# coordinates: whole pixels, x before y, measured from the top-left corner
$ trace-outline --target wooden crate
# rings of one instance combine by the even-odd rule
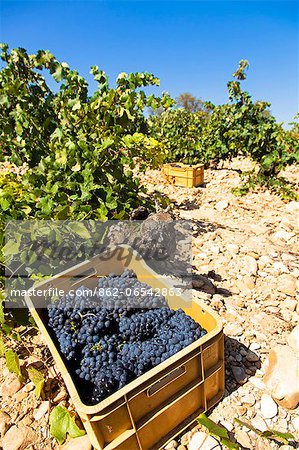
[[[162,171],[165,175],[169,184],[185,187],[194,187],[202,185],[204,182],[204,164],[192,165],[187,165],[180,163],[171,163],[163,165]]]
[[[40,298],[36,298],[28,291],[26,302],[47,344],[62,375],[75,407],[81,419],[93,446],[99,450],[157,450],[164,446],[177,435],[193,423],[196,417],[202,412],[206,411],[220,401],[224,392],[224,343],[221,320],[217,314],[200,300],[186,301],[184,311],[208,331],[206,335],[128,384],[96,405],[90,406],[84,404],[80,398],[75,381],[67,369],[67,363],[55,344],[47,325],[48,321],[46,309],[40,307]],[[115,251],[111,253],[111,258],[103,260],[98,256],[39,284],[35,289],[47,289],[51,287],[62,289],[66,292],[82,283],[89,288],[93,288],[97,285],[98,277],[106,276],[112,272],[120,274],[126,269],[133,269],[139,280],[146,283],[153,288],[172,288],[173,281],[162,279],[140,259],[137,253],[128,246],[118,246],[118,250],[122,252],[122,260],[118,259]],[[166,295],[169,305],[175,309],[183,305],[184,296]]]

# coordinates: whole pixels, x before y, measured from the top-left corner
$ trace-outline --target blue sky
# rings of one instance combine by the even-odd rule
[[[271,111],[279,121],[289,122],[298,111],[298,1],[292,1],[183,1],[84,1],[0,1],[0,41],[8,43],[11,47],[22,46],[32,53],[39,49],[48,49],[60,60],[66,62],[90,80],[89,69],[90,65],[97,65],[108,74],[112,83],[120,71],[150,71],[161,79],[161,87],[156,89],[156,93],[165,90],[175,97],[183,92],[189,92],[205,100],[210,100],[215,103],[227,102],[227,90],[226,86],[240,59],[248,59],[250,63],[248,78],[244,85],[254,98],[271,102]]]

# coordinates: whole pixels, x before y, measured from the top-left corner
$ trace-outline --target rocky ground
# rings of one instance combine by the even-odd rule
[[[202,299],[221,315],[224,324],[225,340],[226,386],[225,397],[210,413],[209,417],[222,425],[234,436],[244,449],[278,449],[285,450],[299,447],[295,442],[292,446],[280,446],[275,442],[258,437],[255,433],[234,423],[236,417],[250,423],[261,431],[271,428],[284,432],[291,432],[299,440],[299,409],[290,409],[278,405],[271,397],[271,380],[265,383],[264,375],[267,371],[269,351],[279,345],[286,345],[291,331],[298,323],[299,314],[298,277],[298,228],[299,204],[294,202],[287,203],[274,194],[260,188],[244,197],[235,197],[230,190],[240,183],[239,169],[249,168],[251,162],[235,160],[220,170],[206,170],[205,175],[205,186],[187,189],[168,185],[159,171],[150,171],[142,179],[152,194],[159,193],[169,198],[178,217],[193,220],[193,260],[194,270],[199,276],[194,294]],[[61,447],[50,437],[48,423],[49,412],[54,405],[63,404],[72,409],[72,405],[61,379],[56,373],[52,360],[39,335],[26,335],[28,344],[20,363],[25,367],[32,364],[42,368],[48,376],[44,401],[36,400],[32,383],[21,385],[15,377],[7,371],[2,358],[0,362],[0,429],[3,450],[40,449],[57,449]],[[183,450],[205,450],[221,448],[214,439],[203,434],[198,426],[189,430],[165,448]],[[290,376],[287,369],[290,364],[289,347],[283,347],[281,375],[286,390],[290,390]],[[64,444],[64,448],[86,450],[91,448],[86,437]],[[291,167],[286,175],[293,181],[296,177],[296,169]],[[297,389],[295,378],[293,389]]]

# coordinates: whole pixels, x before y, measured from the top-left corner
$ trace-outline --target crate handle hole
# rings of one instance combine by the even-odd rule
[[[185,366],[181,366],[174,370],[169,374],[162,378],[162,379],[155,383],[147,389],[147,396],[149,397],[155,394],[164,388],[184,374],[186,373],[186,369]]]
[[[91,277],[97,274],[97,270],[94,268],[90,268],[83,272],[74,276],[70,280],[71,285],[74,286]]]

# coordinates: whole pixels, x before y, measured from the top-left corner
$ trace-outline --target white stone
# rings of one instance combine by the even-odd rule
[[[203,432],[196,432],[191,438],[190,443],[188,449],[191,450],[220,450],[221,448],[217,440],[211,436]]]
[[[36,421],[40,420],[49,410],[49,401],[43,401],[39,407],[33,412],[33,416]]]
[[[1,385],[0,390],[0,396],[5,397],[10,397],[14,394],[18,392],[22,387],[22,385],[18,378],[13,374],[7,381],[6,379],[6,383]]]
[[[239,246],[235,244],[231,243],[226,244],[226,247],[228,251],[234,254],[237,254],[239,251]]]
[[[294,212],[299,211],[299,202],[294,201],[290,201],[292,202],[287,203],[285,207],[286,211],[289,212]]]
[[[281,262],[277,261],[273,263],[273,267],[277,272],[282,273],[287,273],[289,272],[288,268]]]
[[[205,441],[207,437],[207,434],[203,432],[197,432],[193,434],[190,440],[188,448],[190,450],[198,450],[202,448],[202,446]]]
[[[243,264],[247,274],[254,275],[257,273],[258,268],[256,260],[251,256],[246,255],[243,259]]]
[[[23,450],[32,445],[36,443],[37,439],[37,435],[34,430],[29,427],[25,426],[19,426],[13,425],[6,433],[3,438],[2,443],[3,450]]]
[[[253,351],[259,350],[261,347],[262,346],[258,343],[251,343],[249,347],[250,350]]]
[[[294,428],[298,433],[299,431],[299,415],[298,415],[291,420],[291,421]]]
[[[278,239],[283,240],[287,242],[288,241],[294,236],[294,233],[288,232],[282,229],[281,229],[272,236],[276,239]]]
[[[225,325],[224,330],[225,334],[232,336],[238,336],[242,334],[243,332],[243,328],[236,322],[234,323],[229,323]]]
[[[6,432],[9,427],[9,425],[11,418],[5,411],[0,411],[0,436],[3,436]]]
[[[245,431],[238,428],[236,431],[236,440],[243,446],[241,447],[247,448],[251,448],[251,443],[250,438],[247,431],[246,433]]]
[[[253,386],[260,390],[264,390],[265,386],[265,385],[261,378],[255,377],[251,377],[249,380]]]
[[[296,309],[297,305],[297,301],[293,299],[289,298],[287,298],[282,302],[282,306],[286,308],[292,312],[294,312]]]
[[[263,419],[261,417],[257,416],[251,419],[251,424],[257,429],[262,432],[267,430],[268,429],[267,425]]]
[[[277,345],[270,350],[268,361],[268,367],[265,372],[264,379],[265,384],[268,391],[278,404],[279,403],[283,408],[292,409],[296,408],[299,403],[298,363],[298,353],[297,355],[291,346],[287,345]]]
[[[175,440],[173,440],[169,442],[164,448],[166,450],[170,450],[178,447],[178,442]]]
[[[288,253],[282,253],[281,255],[281,259],[284,261],[296,261],[296,257]]]
[[[297,353],[299,353],[299,325],[297,325],[291,332],[288,337],[287,340],[288,343],[291,348]]]
[[[297,289],[296,282],[296,278],[288,274],[283,274],[278,277],[277,282],[277,289],[278,291],[291,296],[295,296],[296,294]]]
[[[263,255],[259,258],[258,263],[259,269],[262,269],[268,265],[272,263],[271,257],[270,259],[269,256],[265,255]]]
[[[263,394],[261,400],[261,413],[264,418],[269,419],[273,418],[277,415],[278,409],[277,405],[270,395],[266,394]]]
[[[241,403],[246,405],[253,406],[255,403],[255,398],[253,394],[245,394],[245,395],[241,397]]]
[[[227,200],[223,200],[218,202],[215,204],[215,209],[220,212],[221,212],[228,207],[229,204]]]
[[[267,272],[263,271],[258,271],[257,274],[261,277],[263,278],[267,278],[269,276]]]
[[[223,425],[230,433],[234,428],[234,425],[230,422],[224,419],[223,418],[220,422],[222,426]]]
[[[63,445],[62,450],[91,450],[92,448],[90,441],[87,435],[86,435],[71,439],[67,442],[67,443]]]

